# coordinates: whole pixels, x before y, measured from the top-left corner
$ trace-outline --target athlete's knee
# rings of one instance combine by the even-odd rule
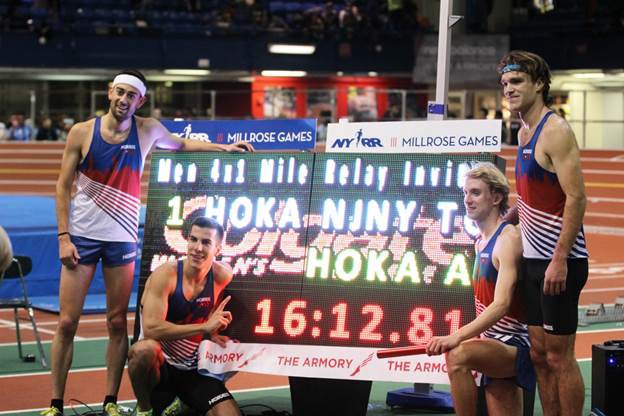
[[[79,322],[79,317],[74,317],[67,315],[60,315],[57,327],[57,332],[61,337],[66,338],[73,338],[77,330]]]
[[[229,399],[231,400],[226,400],[217,404],[213,408],[206,412],[206,416],[240,416],[241,414],[237,404],[234,399]]]
[[[565,352],[561,351],[548,351],[546,354],[546,359],[549,368],[555,371],[559,371],[568,366],[574,358],[569,357]]]
[[[463,344],[461,344],[447,352],[445,355],[446,362],[449,375],[461,372],[465,372],[471,370],[467,366],[467,362],[469,357],[467,350]]]
[[[152,341],[143,340],[136,343],[131,347],[128,353],[128,367],[130,372],[133,372],[137,370],[144,371],[150,368],[162,365],[161,362],[158,346]]]
[[[535,367],[540,368],[544,368],[548,366],[546,351],[542,348],[536,345],[532,345],[530,350],[530,354],[531,360]]]
[[[124,312],[120,312],[109,314],[107,316],[107,327],[110,333],[121,333],[125,335],[127,332],[127,315],[124,310]]]

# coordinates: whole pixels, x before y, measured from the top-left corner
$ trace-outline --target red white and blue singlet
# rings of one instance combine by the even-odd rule
[[[126,140],[118,144],[108,144],[102,137],[100,131],[101,120],[99,116],[95,121],[92,141],[88,153],[78,167],[77,192],[72,200],[70,212],[70,234],[102,241],[137,242],[140,202],[140,183],[145,157],[150,150],[142,148],[139,140],[136,121],[133,116],[130,131]]]
[[[492,253],[498,237],[502,231],[509,223],[504,221],[492,236],[484,248],[475,252],[477,253],[473,274],[473,284],[475,299],[475,304],[477,317],[493,302],[498,273],[492,261]],[[517,289],[510,306],[508,313],[492,326],[485,331],[481,336],[498,340],[506,344],[521,347],[530,347],[527,325],[525,323],[525,315],[523,311],[522,300],[519,296],[519,292]],[[480,238],[475,246],[478,248]]]
[[[179,260],[177,266],[177,277],[176,290],[168,297],[168,309],[166,319],[169,322],[179,325],[202,323],[208,320],[214,304],[214,294],[213,273],[212,269],[209,271],[204,288],[200,294],[194,299],[190,301],[185,298],[183,291],[183,260]],[[198,348],[204,336],[200,334],[192,337],[176,340],[164,341],[160,341],[162,350],[167,363],[181,370],[191,370],[197,368],[198,354]]]
[[[535,149],[544,125],[553,112],[549,111],[541,120],[529,142],[524,146],[519,146],[516,161],[516,185],[518,196],[517,202],[523,243],[523,257],[533,259],[551,259],[561,233],[566,197],[561,187],[556,174],[548,171],[541,167],[535,159]],[[583,227],[581,227],[568,257],[573,258],[584,258],[588,257]]]

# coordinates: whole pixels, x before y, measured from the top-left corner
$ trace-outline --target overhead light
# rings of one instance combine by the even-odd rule
[[[268,46],[268,52],[276,54],[284,54],[305,55],[309,55],[314,54],[315,50],[315,45],[295,44],[273,44],[269,43]]]
[[[593,79],[602,78],[606,75],[602,72],[589,72],[587,73],[576,73],[572,75],[576,78],[583,79]]]
[[[340,77],[344,75],[344,72],[342,71],[338,71],[337,70],[336,75]]]
[[[36,74],[31,78],[36,80],[59,81],[87,81],[100,80],[101,76],[84,74],[67,73],[65,74],[59,73],[57,74]]]
[[[267,77],[303,77],[307,75],[307,71],[301,71],[279,70],[262,70],[260,75]]]
[[[210,74],[210,70],[202,69],[166,69],[165,68],[164,73],[168,75],[173,75],[196,76],[203,76],[208,75]]]
[[[369,71],[368,74],[369,77],[377,77],[378,75],[378,73],[374,71]]]

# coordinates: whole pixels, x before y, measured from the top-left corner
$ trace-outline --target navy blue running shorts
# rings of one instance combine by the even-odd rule
[[[76,247],[80,256],[79,263],[88,265],[95,264],[101,259],[103,266],[112,267],[125,265],[135,261],[137,254],[137,242],[116,242],[95,240],[84,237],[76,236],[70,236],[72,242]]]

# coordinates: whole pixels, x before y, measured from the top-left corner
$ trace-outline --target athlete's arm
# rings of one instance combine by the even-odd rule
[[[142,313],[141,317],[145,338],[161,341],[181,339],[200,334],[205,335],[209,334],[223,326],[227,326],[231,320],[231,313],[223,309],[229,300],[228,296],[215,310],[207,321],[203,323],[179,325],[166,321],[168,306],[168,297],[175,291],[177,278],[176,263],[167,263],[157,268],[148,279],[142,299]]]
[[[554,251],[552,260],[545,273],[544,294],[555,295],[565,291],[567,274],[567,258],[579,232],[586,207],[586,198],[585,189],[580,162],[580,154],[574,134],[569,125],[563,120],[555,118],[554,123],[549,124],[543,135],[549,140],[544,140],[544,151],[557,175],[561,188],[566,196],[561,233]]]
[[[90,133],[90,125],[84,122],[76,124],[72,127],[68,134],[64,151],[59,175],[56,185],[56,213],[58,233],[65,233],[69,231],[69,211],[72,188],[78,165],[82,157],[82,147],[85,139]],[[73,269],[77,264],[80,257],[74,244],[71,242],[69,234],[64,234],[59,237],[59,257],[62,263],[67,267]]]
[[[519,263],[522,250],[522,245],[519,234],[516,228],[512,226],[507,226],[498,239],[494,247],[492,258],[494,265],[498,267],[498,274],[493,301],[476,319],[464,326],[454,333],[444,337],[433,337],[427,345],[427,354],[432,355],[441,354],[455,347],[466,340],[476,337],[500,320],[508,311],[513,298],[518,276]]]
[[[192,140],[187,140],[176,136],[172,134],[157,120],[153,118],[149,118],[144,120],[145,127],[149,134],[153,139],[157,147],[165,149],[187,151],[205,151],[228,152],[237,152],[254,151],[253,147],[250,143],[244,142],[239,142],[232,144],[221,144]]]

